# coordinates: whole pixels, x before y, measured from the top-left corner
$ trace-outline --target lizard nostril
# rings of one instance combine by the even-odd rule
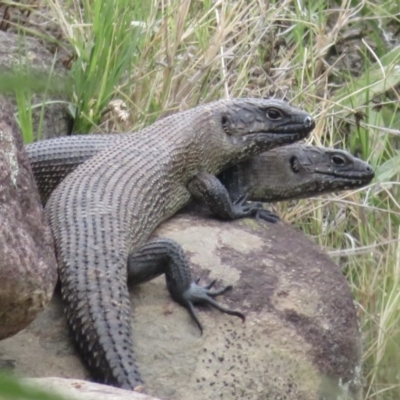
[[[370,174],[374,175],[374,170],[370,167],[368,166],[366,169],[367,173]]]
[[[315,126],[315,123],[312,117],[311,116],[307,116],[304,121],[305,125],[311,127],[311,126]]]

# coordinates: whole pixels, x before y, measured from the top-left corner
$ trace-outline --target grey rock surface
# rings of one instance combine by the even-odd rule
[[[15,2],[0,2],[0,30],[8,33],[21,34],[35,37],[52,53],[61,52],[65,53],[66,43],[59,43],[63,38],[63,31],[57,20],[57,16],[53,6],[51,8],[51,3],[45,0],[19,0]],[[63,8],[65,13],[69,12],[64,0],[56,4],[62,3]]]
[[[347,283],[339,268],[315,245],[302,234],[282,223],[273,225],[248,219],[226,223],[197,215],[181,214],[166,223],[157,231],[157,235],[175,239],[182,245],[189,258],[194,277],[200,277],[203,284],[217,278],[219,285],[233,284],[234,290],[219,301],[245,313],[247,319],[244,325],[239,318],[221,314],[215,309],[200,308],[198,313],[204,328],[202,337],[185,310],[170,299],[163,276],[131,290],[132,316],[137,359],[145,384],[147,393],[167,400],[188,399],[198,400],[229,399],[343,400],[361,398],[361,339],[353,300]],[[50,306],[23,332],[0,343],[0,367],[6,367],[25,377],[59,377],[81,379],[90,378],[71,344],[59,296],[55,296]]]
[[[32,37],[22,36],[9,32],[0,31],[0,68],[3,73],[8,70],[13,70],[22,65],[28,65],[29,69],[23,68],[24,73],[27,69],[34,77],[37,72],[45,72],[45,75],[50,73],[55,57],[36,39]],[[33,133],[34,131],[35,140],[60,136],[64,136],[70,132],[72,120],[65,102],[65,97],[62,93],[59,95],[47,96],[34,94],[30,100],[33,106],[32,111]],[[52,72],[53,76],[65,76],[66,72],[60,61],[56,61]],[[9,97],[13,105],[13,112],[17,112],[16,102],[13,97]],[[42,107],[44,103],[43,125],[40,129]]]
[[[0,271],[0,340],[8,337],[23,329],[31,322],[50,300],[53,293],[57,277],[56,263],[51,232],[45,220],[42,207],[28,159],[23,146],[21,135],[14,118],[11,105],[4,99],[0,97]]]
[[[48,391],[50,393],[56,393],[68,400],[129,400],[158,400],[157,398],[141,393],[129,391],[100,384],[76,379],[54,378],[37,378],[25,379],[24,382],[29,388],[33,387],[37,389]]]

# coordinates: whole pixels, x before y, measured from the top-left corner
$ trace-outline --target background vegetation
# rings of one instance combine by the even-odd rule
[[[398,109],[400,74],[400,0],[343,1],[269,0],[204,0],[155,0],[151,1],[115,0],[47,0],[53,20],[61,26],[62,38],[57,41],[49,34],[42,34],[41,38],[57,44],[60,54],[66,54],[70,71],[69,109],[75,118],[74,132],[136,130],[167,114],[222,97],[275,97],[287,99],[312,113],[318,122],[310,140],[314,144],[344,148],[370,162],[377,172],[374,182],[365,189],[296,202],[282,203],[275,207],[284,220],[296,225],[327,251],[343,268],[353,292],[360,320],[364,343],[365,399],[400,399],[400,250],[399,241],[400,113]],[[22,116],[25,102],[23,97],[19,101]],[[29,114],[22,122],[29,125]]]

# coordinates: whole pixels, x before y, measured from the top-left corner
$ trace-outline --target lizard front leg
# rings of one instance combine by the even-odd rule
[[[218,290],[212,290],[216,280],[205,286],[200,286],[197,281],[192,280],[190,269],[184,252],[181,246],[176,242],[170,239],[157,239],[147,243],[129,256],[128,263],[128,284],[132,285],[142,283],[150,280],[160,275],[165,274],[168,291],[173,299],[182,306],[186,308],[202,334],[203,328],[196,315],[194,308],[194,304],[207,304],[225,313],[239,317],[244,321],[245,317],[241,312],[234,311],[222,306],[213,299],[232,289],[231,285]]]
[[[205,172],[201,172],[188,184],[188,189],[195,198],[206,204],[213,213],[219,217],[226,220],[231,220],[248,217],[260,218],[273,223],[279,221],[279,217],[271,212],[263,208],[262,203],[258,202],[247,202],[247,194],[242,194],[233,202],[228,191],[218,178],[211,174]]]

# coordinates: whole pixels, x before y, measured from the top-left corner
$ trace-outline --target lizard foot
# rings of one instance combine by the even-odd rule
[[[280,217],[272,212],[263,208],[262,202],[247,202],[247,195],[242,195],[233,203],[235,213],[238,217],[243,216],[254,216],[257,220],[261,219],[271,223],[276,223],[280,221]]]
[[[256,215],[255,216],[257,217],[259,212],[263,211],[263,206],[261,202],[250,202],[246,200],[248,196],[244,194],[239,197],[233,204],[233,208],[234,214],[237,218]]]
[[[203,329],[201,324],[196,315],[194,308],[194,304],[201,304],[199,303],[207,304],[217,309],[222,312],[227,314],[236,316],[242,319],[243,322],[245,322],[245,315],[237,311],[232,310],[222,306],[217,302],[213,298],[221,295],[233,289],[231,285],[230,285],[218,290],[210,290],[214,285],[216,281],[215,280],[206,286],[202,286],[198,285],[199,280],[195,281],[197,282],[192,282],[189,288],[185,292],[182,297],[181,303],[188,311],[190,315],[200,330],[201,334],[203,333]]]

